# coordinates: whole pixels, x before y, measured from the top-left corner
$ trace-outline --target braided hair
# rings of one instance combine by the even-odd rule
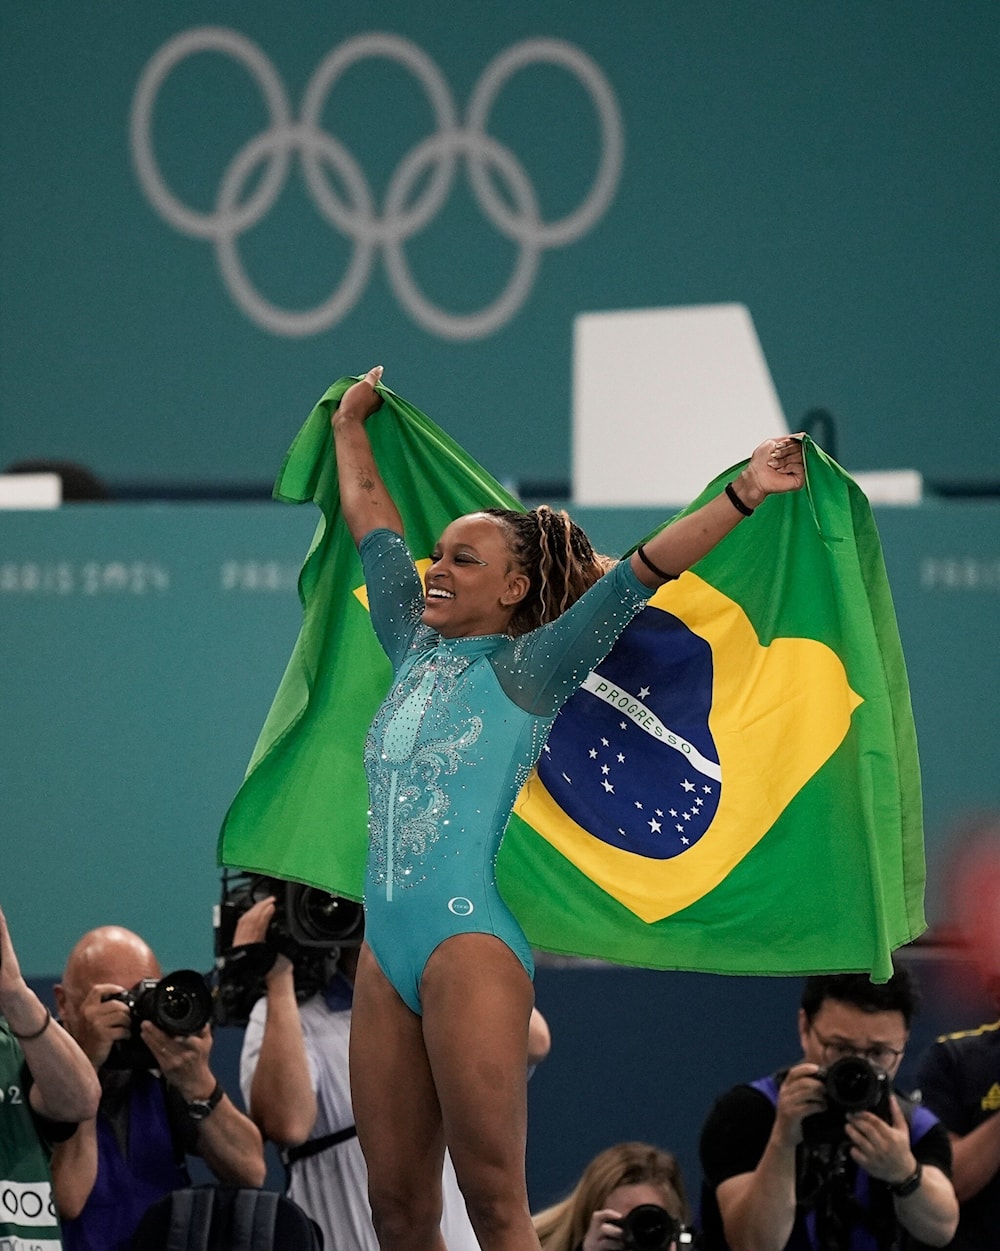
[[[512,560],[530,579],[529,591],[517,607],[510,621],[510,633],[516,637],[555,619],[570,606],[614,564],[612,560],[595,552],[585,532],[562,510],[556,511],[544,504],[528,512],[500,509],[484,509],[484,514],[498,520],[507,531]]]

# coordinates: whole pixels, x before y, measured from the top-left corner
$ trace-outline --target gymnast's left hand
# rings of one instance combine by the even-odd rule
[[[748,493],[759,499],[771,494],[784,493],[800,489],[804,485],[805,472],[802,443],[803,434],[792,435],[766,440],[755,449],[749,463],[740,476],[748,481],[752,488]]]

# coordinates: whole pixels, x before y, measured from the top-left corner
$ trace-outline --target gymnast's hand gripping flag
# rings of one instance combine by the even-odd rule
[[[501,889],[533,946],[647,967],[754,974],[866,970],[878,981],[891,975],[891,952],[923,931],[924,854],[917,746],[903,657],[875,524],[863,492],[817,445],[805,439],[806,488],[771,498],[690,572],[659,590],[556,720],[541,759],[518,799],[497,862]],[[360,562],[340,513],[329,416],[353,378],[330,387],[293,442],[275,486],[276,498],[316,502],[323,513],[298,582],[304,613],[299,637],[220,837],[220,863],[316,885],[336,894],[360,898],[366,850],[367,788],[362,766],[364,736],[390,682],[390,669],[369,625]],[[460,514],[489,506],[522,507],[429,419],[384,387],[385,404],[367,423],[378,463],[404,520],[410,551],[425,562],[445,524]],[[739,466],[712,482],[690,509],[721,491]]]

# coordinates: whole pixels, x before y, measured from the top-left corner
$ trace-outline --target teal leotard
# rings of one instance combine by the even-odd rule
[[[501,634],[448,639],[421,623],[424,589],[402,538],[390,530],[375,530],[360,544],[373,626],[393,666],[394,684],[371,725],[364,752],[370,793],[369,846],[365,887],[366,939],[378,963],[407,1006],[420,1013],[420,979],[429,956],[445,938],[464,931],[494,934],[510,947],[531,976],[534,967],[530,947],[496,887],[495,858],[517,794],[540,753],[555,716],[652,593],[635,576],[628,561],[621,562],[555,621],[516,639]]]

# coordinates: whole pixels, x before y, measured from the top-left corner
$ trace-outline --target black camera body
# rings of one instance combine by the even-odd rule
[[[129,1037],[114,1041],[107,1062],[109,1067],[123,1069],[155,1068],[157,1063],[140,1035],[141,1022],[147,1020],[169,1035],[179,1037],[198,1033],[213,1017],[213,999],[204,977],[195,970],[181,968],[159,979],[142,979],[128,990],[103,996],[104,1001],[120,1001],[129,1008],[131,1031]]]
[[[292,960],[297,999],[301,1002],[325,986],[343,948],[359,947],[364,937],[364,915],[362,905],[312,886],[255,873],[233,873],[223,870],[221,901],[214,914],[215,960],[217,975],[214,1021],[220,1025],[246,1025],[254,1003],[266,992],[264,978],[279,952]],[[264,943],[232,946],[239,918],[254,904],[273,895],[276,906]]]
[[[657,1204],[639,1204],[616,1223],[621,1227],[623,1246],[631,1251],[667,1251],[678,1237],[680,1230],[679,1222],[664,1208]]]
[[[873,1065],[863,1056],[846,1055],[816,1075],[822,1083],[828,1108],[803,1119],[803,1135],[807,1142],[838,1141],[844,1137],[844,1124],[848,1114],[863,1111],[871,1111],[888,1123],[892,1123],[890,1100],[891,1082],[887,1074]]]

